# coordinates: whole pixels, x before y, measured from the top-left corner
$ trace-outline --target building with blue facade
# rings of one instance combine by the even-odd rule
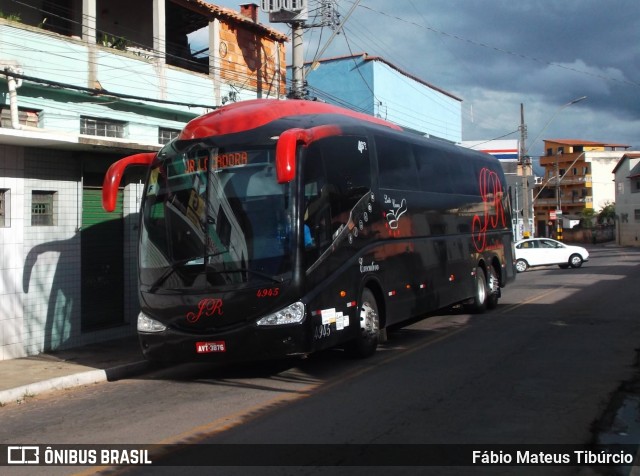
[[[361,54],[320,60],[312,64],[307,64],[305,77],[309,96],[331,103],[340,105],[382,118],[423,135],[458,143],[462,141],[462,100],[450,93],[426,82],[402,70],[383,58]]]

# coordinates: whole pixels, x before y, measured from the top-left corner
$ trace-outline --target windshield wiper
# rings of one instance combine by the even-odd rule
[[[203,260],[200,258],[190,257],[192,258],[183,259],[170,263],[168,268],[150,285],[148,292],[153,293],[179,268],[191,262]],[[203,265],[204,261],[193,264]]]
[[[216,272],[223,273],[247,273],[256,275],[272,281],[276,283],[283,283],[285,279],[281,277],[277,277],[258,271],[247,268],[233,268],[235,269],[230,269],[216,270]]]
[[[191,263],[194,265],[204,266],[205,259],[201,257],[191,257],[184,259],[175,261],[169,264],[169,265],[164,271],[150,286],[148,292],[153,293],[179,268],[187,264]],[[206,255],[207,261],[209,258],[229,253],[228,249],[220,252]]]

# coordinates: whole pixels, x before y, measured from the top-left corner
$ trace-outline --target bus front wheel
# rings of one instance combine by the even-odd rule
[[[357,337],[349,342],[346,349],[351,356],[361,358],[369,357],[375,352],[379,341],[380,327],[380,321],[377,302],[373,293],[368,288],[364,288],[360,301],[360,312],[359,317],[360,331]]]

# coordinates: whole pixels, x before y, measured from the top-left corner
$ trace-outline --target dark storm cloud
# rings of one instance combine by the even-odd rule
[[[496,138],[517,129],[520,121],[520,102],[524,105],[530,140],[543,132],[535,147],[541,152],[543,138],[569,138],[626,143],[640,150],[640,2],[633,0],[363,0],[344,24],[345,32],[334,39],[323,57],[363,52],[383,57],[410,73],[463,99],[463,140]],[[325,43],[331,32],[312,29],[305,33],[307,59]],[[353,4],[353,0],[338,0],[337,4],[343,20]],[[583,95],[589,98],[565,109],[560,109],[568,102]],[[226,0],[218,4],[237,9],[238,3]],[[318,6],[318,0],[309,0],[310,10]],[[287,26],[272,24],[274,28],[287,32]],[[261,15],[261,22],[268,22],[267,15]],[[542,131],[548,120],[553,117],[553,121]]]
[[[519,120],[519,103],[523,103],[530,139],[536,136],[548,120],[567,102],[585,95],[589,98],[563,111],[548,127],[541,138],[564,137],[627,143],[640,148],[640,37],[638,25],[640,1],[603,1],[579,0],[569,1],[435,0],[426,1],[410,0],[394,2],[392,9],[380,0],[362,0],[372,23],[376,15],[412,31],[397,35],[395,39],[414,38],[406,42],[392,42],[396,51],[409,51],[413,57],[424,59],[410,63],[409,71],[464,98],[464,139],[484,139],[497,137],[517,128]],[[388,31],[385,37],[393,39],[394,34]]]

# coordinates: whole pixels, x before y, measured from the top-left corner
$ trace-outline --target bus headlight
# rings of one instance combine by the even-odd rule
[[[150,333],[156,333],[161,332],[167,329],[165,325],[155,320],[140,312],[138,316],[137,325],[137,329],[139,332]]]
[[[296,302],[285,308],[272,314],[266,316],[257,321],[258,326],[272,326],[301,323],[305,316],[305,305],[301,302]]]

